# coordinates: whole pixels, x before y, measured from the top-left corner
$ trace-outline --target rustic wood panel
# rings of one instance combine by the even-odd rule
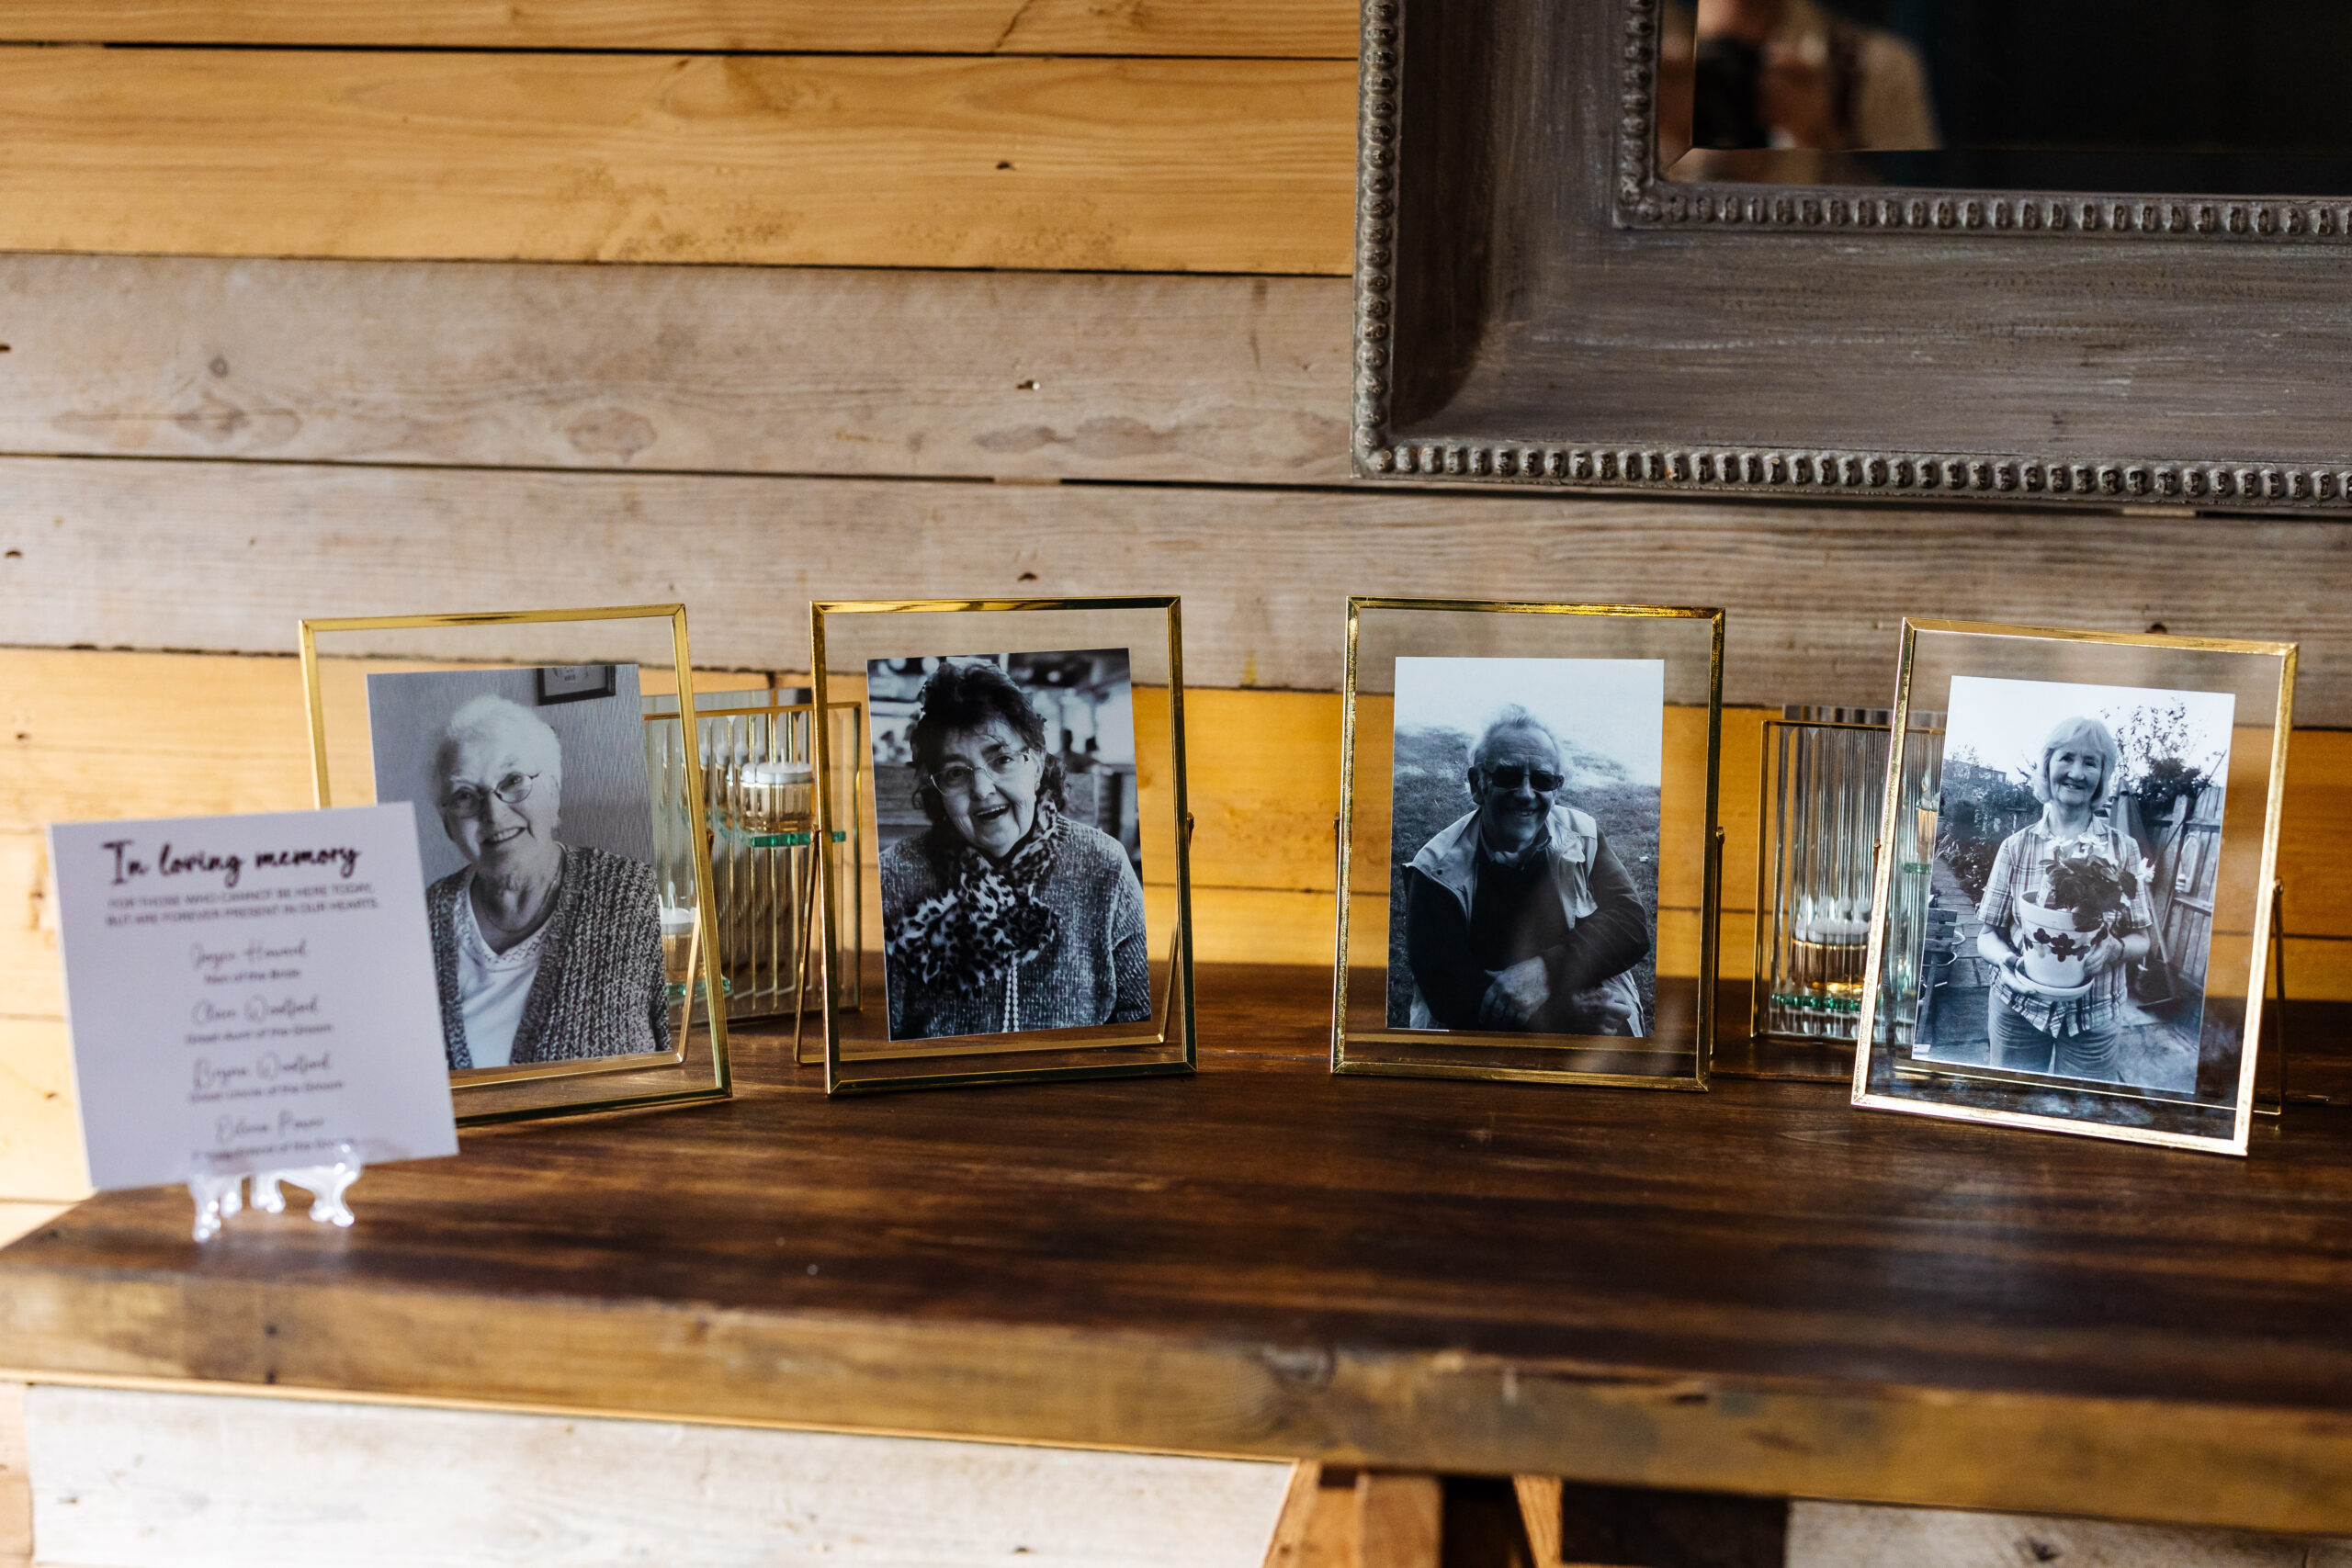
[[[124,1568],[243,1568],[257,1562],[338,1562],[356,1568],[534,1568],[639,1561],[725,1568],[825,1562],[850,1568],[952,1568],[1013,1560],[1045,1568],[1259,1568],[1289,1475],[1284,1464],[626,1421],[54,1387],[33,1387],[25,1416],[34,1479],[33,1524],[43,1561]]]
[[[20,1382],[0,1382],[0,1568],[28,1568],[32,1554],[31,1493],[27,1463],[26,1427],[26,1385]],[[6,1235],[6,1210],[0,1206],[0,1235]]]
[[[89,1191],[73,1088],[72,1066],[64,1024],[58,1019],[0,1017],[0,1200],[34,1202],[75,1201]]]
[[[2012,1568],[2018,1564],[2058,1563],[2069,1568],[2344,1568],[2352,1563],[2352,1542],[2229,1531],[2123,1524],[2079,1519],[1876,1507],[1799,1501],[1791,1507],[1787,1568]]]
[[[967,476],[1326,483],[1346,480],[1349,286],[1341,279],[576,265],[334,263],[169,257],[9,255],[0,268],[0,452],[922,477]]]
[[[396,48],[725,51],[1170,55],[1348,58],[1355,56],[1359,15],[1349,0],[1188,0],[1173,5],[1103,4],[1099,0],[875,0],[854,6],[796,0],[569,0],[555,6],[521,6],[503,0],[415,0],[396,6],[348,0],[14,0],[0,14],[0,40],[33,42],[70,41]]]
[[[2352,530],[2295,520],[2215,527],[2195,519],[2069,517],[2064,554],[2050,551],[2045,518],[2002,513],[1356,491],[1279,492],[1086,485],[1025,486],[645,475],[465,472],[322,466],[18,459],[0,463],[0,594],[12,609],[4,636],[15,644],[288,651],[300,615],[680,599],[692,606],[697,659],[718,666],[777,670],[806,662],[808,598],[1165,592],[1183,596],[1190,684],[1337,690],[1346,594],[1564,598],[1718,605],[1729,611],[1724,697],[1735,705],[1776,706],[1785,699],[1883,704],[1891,699],[1897,620],[1905,614],[2222,636],[2301,639],[2304,660],[2296,716],[2306,726],[2352,726]]]
[[[1344,274],[1348,268],[1355,67],[1347,62],[466,53],[52,49],[0,47],[0,249],[496,260],[638,261]]]
[[[190,1247],[184,1193],[107,1194],[0,1254],[0,1346],[49,1378],[157,1377],[289,1390],[1267,1456],[1340,1463],[2317,1531],[2352,1529],[2352,1361],[2339,1329],[2346,1269],[2338,1242],[2352,1154],[2329,1111],[2290,1114],[2242,1162],[1854,1112],[1839,1085],[1727,1083],[1705,1097],[1329,1077],[1323,1065],[1328,989],[1314,971],[1206,969],[1201,984],[1204,1071],[1186,1081],[1073,1083],[829,1102],[776,1035],[745,1033],[737,1100],[684,1112],[470,1134],[464,1158],[371,1170],[355,1232],[248,1216],[228,1248]]]

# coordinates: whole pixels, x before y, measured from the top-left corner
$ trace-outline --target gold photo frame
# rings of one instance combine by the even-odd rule
[[[1712,608],[1351,597],[1347,611],[1330,1071],[1703,1090],[1712,1069],[1721,891],[1720,773],[1724,611]],[[1527,918],[1493,925],[1475,890],[1508,866],[1521,868]],[[1363,865],[1387,866],[1377,888],[1363,885]],[[1520,836],[1510,850],[1491,841],[1507,831]],[[1641,954],[1627,961],[1643,921]]]
[[[820,791],[818,833],[827,842],[839,831],[865,847],[853,883],[830,855],[819,879],[823,1050],[828,1094],[1036,1080],[1191,1073],[1196,1068],[1180,604],[1174,596],[1102,598],[815,602],[811,609],[813,699],[821,712],[853,701],[865,709],[866,787],[845,800]],[[843,776],[836,728],[817,731],[819,777]],[[842,938],[852,906],[865,910],[865,953]],[[860,814],[854,831],[837,818],[845,806]],[[858,963],[858,985],[845,985],[844,965]]]
[[[1857,1107],[2239,1156],[2246,1153],[2275,930],[2276,872],[2298,650],[2295,644],[1906,619],[1901,636],[1894,731],[1881,805],[1878,859],[1851,1097]],[[1911,722],[1915,711],[1940,714],[1940,729]]]
[[[684,606],[673,604],[573,609],[303,619],[300,640],[318,807],[401,798],[418,802],[451,1083],[460,1126],[726,1100],[731,1092],[724,996],[713,907],[708,820],[699,748],[684,744],[677,712],[694,710],[694,681]],[[501,879],[510,886],[545,880],[529,929],[481,937],[475,872],[519,858],[508,843],[560,851]],[[448,785],[439,773],[479,765],[483,781]],[[499,760],[529,751],[542,765]]]

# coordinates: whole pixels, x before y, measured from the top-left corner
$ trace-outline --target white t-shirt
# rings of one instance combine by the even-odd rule
[[[469,884],[459,892],[454,921],[462,1025],[472,1066],[477,1069],[510,1066],[514,1040],[550,928],[548,923],[502,954],[491,951],[474,918]]]

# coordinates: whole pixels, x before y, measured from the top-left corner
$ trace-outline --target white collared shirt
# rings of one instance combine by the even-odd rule
[[[462,1024],[469,1058],[475,1069],[511,1066],[514,1040],[552,922],[543,923],[533,934],[503,953],[492,952],[482,935],[474,916],[469,880],[458,897],[454,921]]]

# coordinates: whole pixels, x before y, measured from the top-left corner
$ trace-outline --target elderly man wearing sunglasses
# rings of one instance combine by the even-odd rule
[[[1555,738],[1532,714],[1514,705],[1497,716],[1474,746],[1465,783],[1475,808],[1428,840],[1408,868],[1407,954],[1415,987],[1411,1027],[1576,1035],[1640,1035],[1647,1032],[1643,1000],[1631,971],[1651,950],[1650,922],[1633,884],[1590,816],[1558,798],[1566,783]]]

